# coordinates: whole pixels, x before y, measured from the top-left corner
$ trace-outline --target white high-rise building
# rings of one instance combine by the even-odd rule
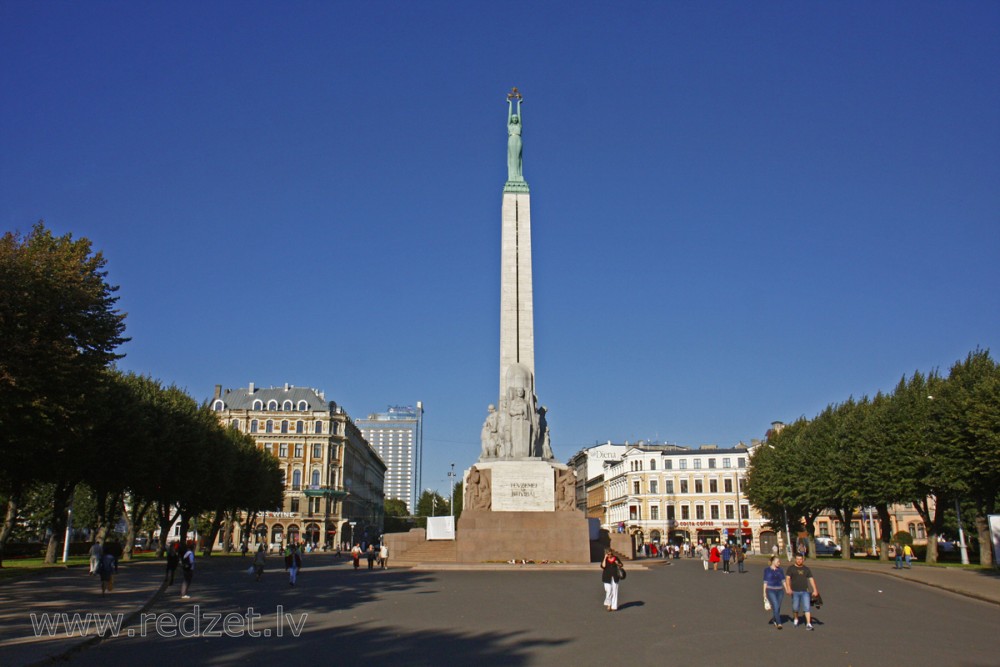
[[[419,436],[420,408],[419,403],[417,408],[406,406],[389,406],[386,412],[370,414],[367,419],[357,419],[357,424],[364,437],[383,461],[387,468],[384,487],[385,497],[404,501],[412,514],[416,500],[415,495],[416,487],[414,483],[417,477],[417,459]]]

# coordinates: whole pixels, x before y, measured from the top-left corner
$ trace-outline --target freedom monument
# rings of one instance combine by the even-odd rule
[[[463,474],[464,504],[457,528],[457,549],[459,562],[520,559],[579,562],[590,562],[589,523],[575,503],[576,476],[572,468],[554,461],[545,409],[536,396],[534,359],[530,197],[529,187],[523,176],[521,95],[515,87],[507,96],[508,106],[507,178],[502,199],[499,399],[490,405],[481,433],[481,452],[477,463]]]

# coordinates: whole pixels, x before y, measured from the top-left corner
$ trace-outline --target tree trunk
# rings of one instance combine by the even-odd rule
[[[879,552],[879,561],[888,562],[888,551],[892,534],[892,529],[891,516],[889,512],[889,508],[887,504],[876,505],[877,512],[879,517],[880,529]]]
[[[54,485],[53,498],[53,513],[50,528],[51,532],[48,543],[44,560],[45,564],[55,564],[57,557],[58,545],[64,540],[67,524],[67,516],[66,512],[77,482],[60,481]]]
[[[935,495],[934,513],[932,517],[930,513],[929,497],[913,503],[914,508],[918,511],[927,529],[927,552],[925,561],[928,563],[936,563],[938,559],[937,546],[938,540],[943,522],[943,506],[945,503]]]
[[[162,501],[157,501],[157,515],[160,531],[158,551],[157,556],[163,557],[169,538],[169,531],[171,526],[177,518],[179,510],[172,512],[170,504]]]
[[[216,541],[223,521],[226,515],[225,510],[216,510],[209,530],[209,534],[203,544],[202,557],[209,557],[212,552],[212,548]]]
[[[3,568],[3,558],[5,546],[12,532],[17,519],[20,503],[20,492],[15,492],[8,498],[6,514],[2,529],[0,529],[0,568]]]
[[[987,517],[980,514],[975,517],[975,524],[978,538],[980,557],[980,565],[987,567],[993,566],[992,543],[991,533]]]

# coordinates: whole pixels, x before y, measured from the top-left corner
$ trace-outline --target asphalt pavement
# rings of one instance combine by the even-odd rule
[[[118,631],[136,627],[145,612],[186,609],[190,603],[217,604],[230,597],[256,596],[252,579],[245,572],[251,560],[219,556],[197,561],[191,601],[179,599],[180,575],[172,587],[165,586],[163,561],[124,563],[115,579],[115,590],[102,597],[99,580],[84,568],[52,569],[20,579],[0,581],[0,665],[15,667],[64,661],[86,664],[94,658],[87,654],[107,655],[101,642],[122,644],[122,639],[110,639],[114,629],[99,630],[94,621],[98,618],[117,624]],[[388,591],[413,591],[429,585],[437,593],[434,582],[447,581],[474,592],[461,594],[481,597],[491,610],[480,609],[490,629],[508,614],[522,616],[539,607],[529,598],[536,595],[556,601],[568,591],[593,578],[596,565],[421,564],[417,563],[375,573],[352,573],[349,561],[326,554],[306,555],[301,585],[314,586],[319,579],[367,613],[349,623],[356,646],[370,646],[356,634],[386,614],[387,607],[380,607],[374,598],[356,598],[355,583],[376,581]],[[841,594],[834,582],[852,594],[867,595],[870,589],[879,591],[872,608],[879,606],[878,596],[885,592],[903,591],[909,600],[922,600],[921,586],[984,602],[993,614],[1000,612],[1000,576],[993,572],[915,564],[912,569],[895,570],[892,563],[823,558],[809,561],[828,604]],[[703,573],[700,562],[685,558],[668,563],[657,559],[639,560],[629,564],[632,575],[623,585],[621,616],[635,614],[651,602],[628,599],[643,588],[653,591],[664,585],[664,597],[684,596],[686,610],[706,603],[719,606],[719,623],[725,624],[730,616],[730,600],[715,602],[711,599],[729,589],[742,591],[740,595],[757,596],[764,558],[749,558],[750,575],[728,579],[721,573]],[[428,617],[419,604],[429,600],[425,595],[390,596],[393,612]],[[268,595],[287,596],[287,576],[276,559],[269,560]],[[342,624],[341,609],[323,602],[312,623],[326,612],[334,625]],[[536,638],[533,646],[544,655],[557,655],[559,650]],[[585,602],[567,602],[567,614],[574,615]],[[869,664],[856,655],[847,661],[825,664]],[[79,614],[79,624],[91,620],[90,626],[65,627]],[[873,582],[862,591],[853,591],[858,581]],[[385,628],[369,627],[376,637],[384,637]],[[588,627],[589,620],[581,617],[572,627]],[[676,619],[677,609],[672,610],[663,621]],[[955,664],[991,664],[959,660]],[[492,637],[503,644],[511,637]],[[280,633],[281,621],[270,626]],[[274,609],[285,599],[276,596]],[[524,664],[548,664],[525,659]],[[599,632],[606,620],[592,627]],[[403,616],[400,625],[412,622]],[[864,579],[850,576],[862,572]]]

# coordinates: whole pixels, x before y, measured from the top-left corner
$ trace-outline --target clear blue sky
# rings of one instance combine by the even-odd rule
[[[998,2],[693,3],[245,2],[7,2],[0,3],[0,229],[26,231],[40,218],[57,232],[89,237],[106,255],[131,337],[122,365],[209,398],[214,386],[291,384],[320,388],[354,417],[422,399],[426,407],[424,486],[445,489],[448,463],[464,469],[478,458],[480,426],[498,388],[500,205],[506,170],[505,93],[516,84],[524,94],[524,173],[532,189],[537,385],[560,461],[597,440],[728,444],[763,436],[770,422],[814,415],[829,403],[892,388],[903,374],[947,367],[979,345],[1000,353],[1000,10]]]

